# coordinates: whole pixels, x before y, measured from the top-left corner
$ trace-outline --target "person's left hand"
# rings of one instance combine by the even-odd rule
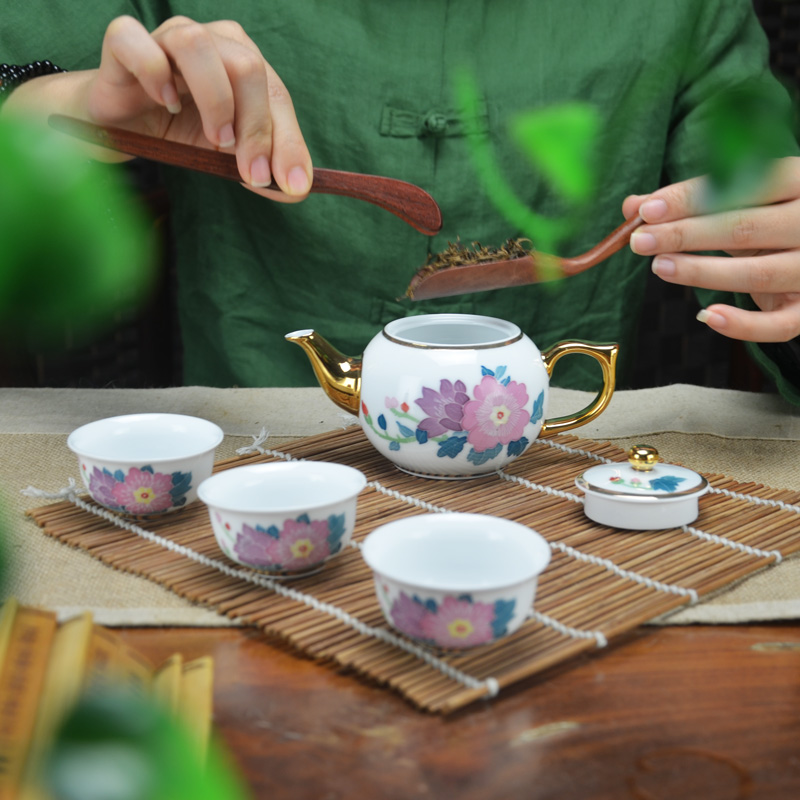
[[[759,195],[753,198],[750,207],[705,214],[702,207],[706,201],[707,178],[697,178],[664,187],[649,195],[631,195],[623,202],[623,213],[627,219],[639,214],[645,222],[631,237],[631,248],[637,254],[655,257],[651,268],[661,278],[669,282],[702,288],[750,294],[760,311],[747,311],[724,304],[713,304],[699,313],[698,318],[714,330],[732,338],[756,342],[782,342],[800,335],[800,158],[784,158],[776,161]],[[697,251],[725,251],[732,257],[696,255]]]

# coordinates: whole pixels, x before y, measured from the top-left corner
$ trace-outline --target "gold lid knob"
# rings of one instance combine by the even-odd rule
[[[628,452],[628,460],[634,470],[641,471],[650,471],[659,462],[659,457],[657,449],[651,446],[642,444],[637,444],[630,448]]]

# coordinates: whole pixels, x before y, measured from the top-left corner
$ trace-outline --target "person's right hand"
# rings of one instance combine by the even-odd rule
[[[87,85],[87,114],[93,122],[123,127],[162,138],[235,153],[242,181],[252,188],[265,187],[274,179],[286,194],[273,191],[259,191],[273,199],[291,202],[306,197],[312,182],[312,164],[286,87],[238,22],[222,21],[201,24],[185,17],[170,18],[151,33],[132,17],[122,16],[109,23],[103,42],[101,64]]]

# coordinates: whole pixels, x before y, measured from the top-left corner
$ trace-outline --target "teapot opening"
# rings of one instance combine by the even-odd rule
[[[383,332],[385,337],[400,344],[422,347],[470,348],[502,346],[521,339],[522,333],[518,326],[513,323],[501,319],[485,316],[461,314],[432,314],[408,317],[392,321],[385,326]]]

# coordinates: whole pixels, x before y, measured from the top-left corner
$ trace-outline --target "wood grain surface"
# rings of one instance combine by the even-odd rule
[[[254,798],[337,800],[345,798],[499,800],[506,798],[598,800],[695,800],[787,800],[800,794],[800,625],[777,623],[753,626],[640,628],[600,657],[586,656],[447,718],[418,711],[401,697],[282,650],[251,629],[123,629],[120,636],[157,661],[178,650],[188,659],[210,653],[215,661],[215,729],[251,787]]]

